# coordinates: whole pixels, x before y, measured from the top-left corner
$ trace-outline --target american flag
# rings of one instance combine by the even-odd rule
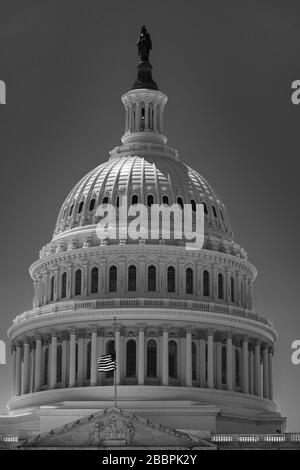
[[[116,366],[115,353],[111,353],[113,354],[108,354],[100,356],[97,360],[97,371],[100,372],[106,372],[111,371],[116,369]]]

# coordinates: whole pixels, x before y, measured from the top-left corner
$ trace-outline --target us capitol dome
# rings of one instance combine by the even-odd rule
[[[252,300],[256,269],[248,260],[246,251],[235,241],[226,207],[212,186],[196,171],[183,162],[177,151],[168,145],[163,129],[163,115],[167,97],[154,82],[147,47],[143,46],[143,32],[140,39],[138,73],[131,90],[121,97],[125,110],[125,131],[118,146],[110,152],[108,160],[88,173],[75,185],[62,204],[51,241],[40,250],[39,257],[29,268],[34,287],[33,308],[17,316],[8,332],[12,355],[12,396],[8,404],[8,415],[0,419],[0,429],[12,429],[27,438],[33,439],[69,425],[86,419],[114,408],[114,379],[112,373],[97,372],[97,360],[102,354],[116,353],[117,408],[127,416],[147,420],[150,426],[202,434],[206,432],[233,433],[270,433],[284,430],[285,419],[281,417],[273,400],[273,352],[277,334],[270,319],[253,309]],[[156,203],[165,205],[204,204],[205,240],[202,250],[187,250],[184,240],[148,239],[115,239],[99,240],[96,233],[98,205],[110,203],[118,210],[121,196],[126,196],[129,204],[141,203],[149,207]],[[151,39],[144,29],[144,39]]]

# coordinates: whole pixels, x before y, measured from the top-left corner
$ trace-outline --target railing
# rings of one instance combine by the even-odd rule
[[[275,445],[285,447],[283,446],[294,445],[300,446],[300,433],[284,433],[262,434],[251,433],[249,434],[227,434],[212,434],[210,439],[212,443],[214,443],[219,446],[232,447],[237,446],[243,447],[245,444],[251,446],[271,446]]]
[[[251,310],[235,307],[230,305],[192,300],[169,299],[157,298],[108,298],[104,299],[79,300],[75,301],[62,301],[36,308],[18,315],[13,322],[13,324],[42,315],[71,310],[90,309],[101,309],[129,307],[132,308],[156,308],[177,309],[212,312],[226,314],[254,320],[267,325],[272,328],[274,324],[267,318],[260,315],[256,312]]]

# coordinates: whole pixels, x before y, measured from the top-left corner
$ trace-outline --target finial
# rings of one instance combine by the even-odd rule
[[[147,31],[146,27],[144,24],[141,29],[140,35],[139,39],[137,43],[138,49],[138,54],[141,60],[138,66],[138,73],[137,78],[132,87],[132,89],[139,89],[146,88],[151,89],[158,90],[157,84],[153,81],[152,76],[152,67],[149,61],[150,50],[152,49],[152,43],[150,35]]]

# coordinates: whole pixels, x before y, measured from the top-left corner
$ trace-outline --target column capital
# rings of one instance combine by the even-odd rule
[[[69,340],[69,332],[66,330],[64,330],[60,332],[60,337],[61,341],[64,341]]]
[[[242,335],[242,342],[244,343],[245,342],[249,342],[250,338],[250,336],[246,334],[247,335]]]
[[[168,332],[170,328],[170,325],[168,324],[162,324],[161,326],[161,330],[164,334],[164,332]]]
[[[232,331],[229,330],[225,332],[224,333],[226,339],[231,339],[233,338],[233,334]]]
[[[25,336],[24,339],[24,345],[28,345],[26,344],[30,345],[31,339],[29,336]]]
[[[78,329],[76,328],[71,328],[69,331],[70,336],[75,336],[76,338],[78,331]]]
[[[274,346],[272,345],[270,345],[268,349],[269,355],[272,355],[273,357],[274,353]]]
[[[145,332],[146,326],[146,324],[144,323],[138,323],[137,325],[139,333],[140,332]]]
[[[15,352],[16,350],[16,344],[13,342],[11,345],[11,353]]]
[[[58,335],[58,333],[56,329],[52,329],[50,333],[51,335],[51,337],[57,337]]]
[[[207,337],[212,336],[214,336],[216,330],[213,328],[208,328],[206,331]]]
[[[42,341],[43,337],[43,336],[40,332],[36,332],[34,336],[35,341]]]
[[[78,338],[80,339],[84,339],[86,336],[86,330],[84,329],[80,329],[78,332]]]
[[[187,335],[188,332],[189,333],[191,334],[193,330],[193,326],[191,324],[187,324],[187,326],[186,324],[184,328]]]
[[[17,340],[16,343],[17,348],[22,348],[23,344],[24,343],[20,340]]]

